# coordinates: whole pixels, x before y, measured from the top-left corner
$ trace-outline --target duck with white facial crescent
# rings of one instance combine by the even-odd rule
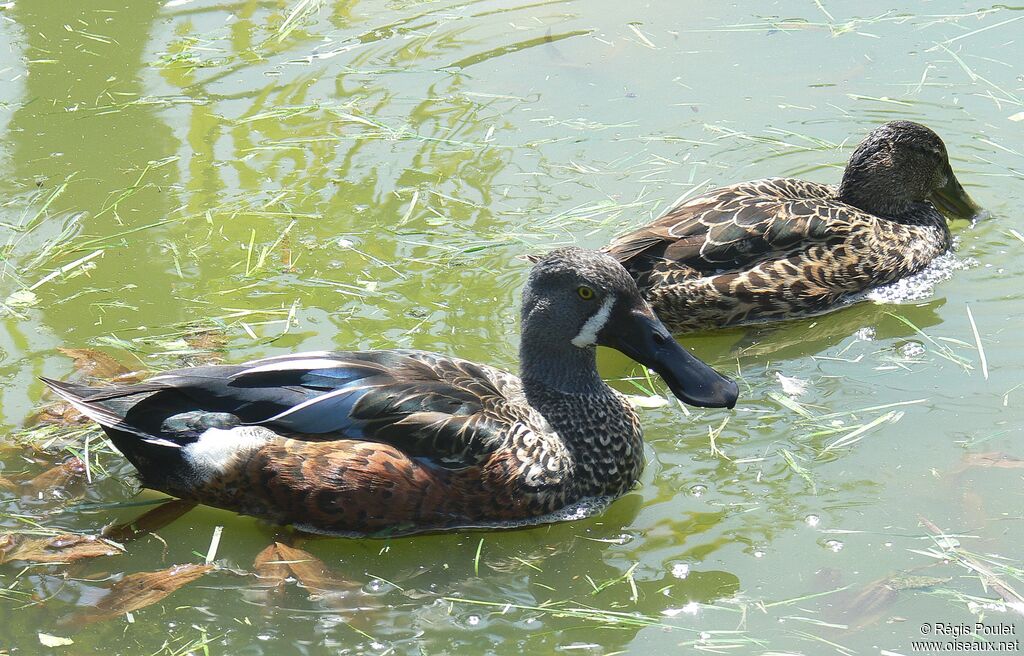
[[[611,346],[660,373],[678,399],[694,405],[732,408],[738,387],[680,347],[653,313],[627,272],[610,255],[574,248],[553,251],[535,264],[523,294],[520,378],[492,367],[434,353],[406,350],[298,353],[240,364],[196,367],[165,372],[138,384],[94,388],[43,379],[58,394],[102,426],[114,444],[138,470],[143,485],[191,500],[323,533],[399,533],[482,525],[542,517],[589,497],[616,497],[635,485],[644,464],[640,423],[629,403],[601,380],[596,368],[595,345]]]

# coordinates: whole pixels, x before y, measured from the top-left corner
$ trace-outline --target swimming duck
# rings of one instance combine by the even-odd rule
[[[826,311],[855,294],[920,271],[951,246],[950,230],[942,214],[965,219],[977,218],[980,209],[962,188],[953,172],[943,142],[930,128],[908,121],[894,121],[874,129],[852,154],[839,187],[790,178],[763,179],[717,189],[680,203],[651,224],[616,239],[606,250],[626,267],[661,320],[675,333],[816,314]]]
[[[400,533],[505,522],[547,515],[588,497],[614,497],[631,489],[644,465],[640,422],[628,402],[601,380],[596,367],[595,346],[610,346],[658,372],[678,398],[695,406],[734,407],[738,387],[678,345],[641,296],[633,280],[611,256],[569,247],[551,253],[534,264],[523,294],[519,378],[495,368],[444,355],[414,350],[313,352],[271,357],[238,365],[199,366],[162,373],[137,384],[93,388],[43,378],[56,393],[103,427],[115,447],[137,468],[143,485],[178,497],[323,533]]]

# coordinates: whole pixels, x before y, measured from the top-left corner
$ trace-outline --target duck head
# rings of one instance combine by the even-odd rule
[[[856,148],[847,165],[839,191],[839,199],[875,215],[897,218],[917,203],[928,201],[947,217],[974,220],[982,214],[982,210],[965,191],[953,172],[944,143],[931,129],[911,121],[893,121],[874,129]]]
[[[690,405],[733,408],[739,395],[736,383],[718,373],[679,345],[642,297],[634,281],[620,264],[608,254],[576,248],[562,248],[536,260],[523,294],[521,355],[524,380],[535,376],[562,383],[554,385],[566,391],[585,387],[589,381],[598,381],[594,356],[595,346],[611,347],[655,371],[664,379],[675,396]]]

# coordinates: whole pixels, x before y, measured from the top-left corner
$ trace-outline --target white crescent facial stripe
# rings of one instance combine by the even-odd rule
[[[589,347],[596,344],[597,335],[607,322],[616,298],[612,295],[608,295],[602,303],[600,307],[586,322],[582,327],[580,331],[570,342],[575,346],[581,348]]]

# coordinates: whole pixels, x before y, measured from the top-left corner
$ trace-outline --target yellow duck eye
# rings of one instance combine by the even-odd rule
[[[595,293],[593,289],[587,286],[580,286],[577,290],[579,297],[584,300],[591,300],[595,297]]]

